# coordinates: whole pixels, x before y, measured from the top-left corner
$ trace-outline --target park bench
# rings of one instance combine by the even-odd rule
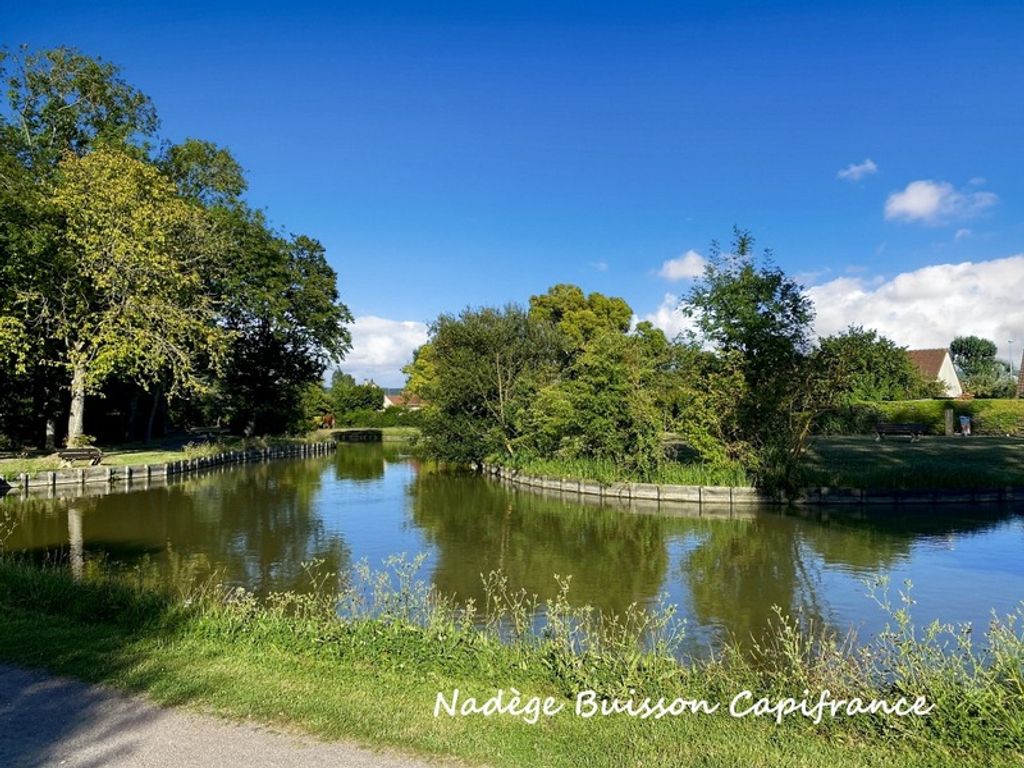
[[[188,428],[187,432],[192,436],[198,440],[207,441],[211,441],[215,437],[222,436],[227,433],[227,428],[218,426],[198,426]]]
[[[875,428],[876,438],[876,442],[882,440],[887,435],[894,435],[911,436],[911,442],[917,442],[927,431],[927,425],[919,423],[878,423]]]
[[[98,465],[102,462],[103,455],[101,450],[95,447],[81,447],[77,448],[69,448],[58,451],[58,456],[63,465],[71,466],[77,460],[88,460],[92,466]]]

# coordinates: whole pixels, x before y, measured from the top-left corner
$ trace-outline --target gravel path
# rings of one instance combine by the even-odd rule
[[[276,732],[251,724],[234,724],[214,718],[158,706],[114,690],[0,664],[0,766],[7,768],[65,767],[70,768],[374,768],[424,768],[434,764],[389,752],[374,752],[351,744],[319,742],[311,738]]]

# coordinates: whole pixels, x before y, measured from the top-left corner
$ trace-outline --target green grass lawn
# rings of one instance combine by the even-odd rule
[[[799,696],[802,687],[842,689],[835,662],[805,662],[790,653],[769,676],[733,659],[687,669],[671,661],[649,664],[630,655],[579,658],[551,643],[504,645],[472,628],[441,621],[422,626],[399,620],[338,621],[330,605],[314,610],[300,599],[274,609],[247,602],[172,601],[104,582],[74,583],[65,572],[13,564],[0,558],[0,659],[142,693],[158,703],[297,729],[328,739],[344,739],[436,756],[455,757],[473,765],[577,767],[669,766],[850,768],[857,767],[1020,766],[1024,760],[1024,694],[1019,692],[1021,640],[1007,640],[1006,673],[944,672],[908,648],[909,680],[917,693],[938,697],[938,715],[909,722],[880,718],[848,719],[816,725],[801,719],[732,719],[727,713],[648,720],[619,716],[584,719],[572,715],[571,692],[597,685],[625,693],[632,686],[641,693],[725,701],[742,690],[790,689]],[[568,705],[566,712],[531,725],[510,716],[433,717],[437,692],[454,690],[484,699],[514,686],[527,696],[552,696]],[[867,697],[879,693],[878,684],[866,681],[851,690]]]
[[[152,444],[125,444],[105,446],[98,446],[103,452],[102,465],[118,466],[161,463],[230,451],[263,446],[325,441],[330,440],[334,430],[317,430],[302,437],[286,438],[282,437],[268,438],[226,438],[218,441],[191,443],[187,437],[172,438],[156,441]],[[52,453],[23,457],[0,459],[0,477],[12,478],[22,473],[34,473],[59,469],[61,464],[56,451]],[[78,466],[83,466],[87,462],[78,462]]]
[[[890,437],[878,442],[867,436],[849,437],[817,437],[812,440],[806,459],[804,486],[903,489],[936,488],[993,488],[1011,485],[1024,486],[1024,438],[926,436],[914,444],[907,437]]]

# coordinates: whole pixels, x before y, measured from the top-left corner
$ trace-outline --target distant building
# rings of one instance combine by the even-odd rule
[[[385,392],[383,399],[383,409],[394,407],[403,407],[413,411],[420,410],[425,404],[420,397],[414,394],[396,393]]]
[[[943,385],[945,397],[954,398],[963,395],[963,389],[948,349],[941,349],[908,350],[907,354],[912,363],[917,367],[925,378],[929,380],[937,380]]]

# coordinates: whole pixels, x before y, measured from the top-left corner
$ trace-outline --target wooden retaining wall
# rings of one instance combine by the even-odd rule
[[[109,486],[117,483],[130,484],[183,475],[222,465],[253,463],[288,457],[310,457],[330,454],[335,450],[337,443],[332,440],[328,441],[230,451],[204,456],[200,456],[163,463],[128,465],[104,465],[65,469],[29,474],[22,473],[11,479],[0,477],[0,495],[13,490],[25,492],[103,484]]]
[[[905,491],[886,489],[812,488],[801,489],[793,498],[785,498],[748,487],[693,486],[633,483],[616,483],[604,485],[596,481],[532,476],[502,466],[484,465],[484,475],[511,485],[541,491],[625,501],[665,502],[730,508],[739,506],[792,504],[799,505],[885,505],[957,503],[965,504],[988,503],[1024,502],[1024,486],[1012,486],[990,489],[956,490],[932,489]]]

